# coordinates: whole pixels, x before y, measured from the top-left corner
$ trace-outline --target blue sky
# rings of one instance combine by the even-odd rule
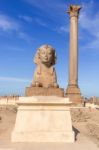
[[[57,56],[57,60],[56,69],[58,81],[60,87],[66,88],[68,84],[68,64],[69,42],[69,17],[66,12],[70,4],[80,4],[82,7],[79,18],[79,65],[78,80],[82,95],[89,97],[94,95],[99,97],[99,2],[96,0],[0,0],[0,95],[6,95],[17,94],[24,95],[25,87],[30,85],[33,78],[33,73],[36,66],[33,62],[33,58],[37,50],[41,45],[45,44],[49,44],[53,46],[56,50]]]

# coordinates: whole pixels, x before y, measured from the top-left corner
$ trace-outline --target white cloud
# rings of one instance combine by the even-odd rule
[[[19,52],[23,52],[27,49],[25,49],[18,47],[14,47],[10,46],[12,47],[8,46],[7,47],[6,49],[5,47],[6,50]]]
[[[68,32],[69,34],[70,29],[69,31],[69,26],[68,25],[64,26],[65,25],[57,27],[54,29],[55,28],[51,29],[59,34],[66,35]]]
[[[18,34],[18,38],[19,38],[27,42],[28,43],[33,43],[34,41],[34,39],[30,36],[27,34],[23,32],[19,31]]]
[[[24,1],[32,5],[32,6],[37,8],[38,10],[39,8],[39,12],[43,12],[47,17],[49,17],[51,20],[56,21],[58,20],[54,20],[57,18],[61,20],[64,20],[64,17],[63,16],[65,15],[66,7],[66,3],[60,0],[53,0],[55,1],[51,0],[22,0]]]
[[[58,13],[61,12],[59,11],[63,9],[63,11],[66,7],[66,3],[62,1],[58,0],[53,0],[55,1],[51,0],[23,0],[25,1],[40,9],[46,12],[48,12],[48,10],[50,15],[52,13],[54,12],[49,11],[50,10],[49,9],[54,11],[58,10],[57,14]]]
[[[0,26],[1,32],[2,30],[4,35],[6,33],[4,32],[9,33],[9,31],[10,31],[15,34],[15,36],[27,42],[28,43],[33,43],[34,41],[34,40],[31,36],[24,32],[22,30],[23,27],[22,24],[21,24],[17,21],[8,16],[4,14],[0,14]],[[25,20],[27,22],[32,22],[33,20],[33,18],[29,16],[24,16],[20,15],[19,18]],[[38,24],[42,26],[46,26],[46,22],[45,24],[41,19],[37,18],[34,18],[34,21]],[[13,32],[14,31],[16,32]]]
[[[3,14],[0,14],[0,29],[4,31],[8,31],[11,30],[9,31],[15,30],[15,31],[19,30],[20,26],[17,22],[13,20],[9,17]]]
[[[46,27],[47,25],[45,22],[38,18],[35,19],[36,23],[37,23],[42,26]]]
[[[84,13],[83,11],[81,15],[80,16],[80,22],[79,22],[81,27],[84,29],[85,29],[91,34],[96,37],[98,37],[99,35],[98,33],[97,35],[97,31],[99,34],[99,18],[98,20],[99,16],[99,13],[94,14],[96,15],[90,16],[86,13],[88,12],[86,10]]]
[[[2,35],[6,35],[5,32],[9,35],[10,31],[12,34],[12,35],[25,41],[29,43],[33,42],[34,41],[33,38],[26,33],[22,31],[23,26],[21,25],[23,24],[21,24],[17,21],[10,17],[4,14],[0,14],[0,27],[1,31],[3,31],[1,35],[4,34]],[[28,21],[30,21],[30,18],[25,16],[23,18]]]
[[[47,25],[43,20],[39,18],[34,18],[33,16],[33,18],[29,16],[25,15],[19,15],[19,18],[25,21],[26,22],[31,23],[36,22],[38,25],[46,27]]]
[[[83,7],[79,17],[80,17],[79,20],[79,22],[80,28],[85,30],[86,31],[85,33],[85,37],[83,38],[84,40],[88,37],[87,36],[88,33],[91,39],[90,40],[84,47],[85,48],[93,49],[93,48],[95,49],[99,49],[99,11],[93,11],[95,6],[93,1],[92,1],[86,5],[83,5]]]
[[[69,27],[67,26],[62,26],[58,28],[57,31],[57,32],[62,33],[69,33]]]
[[[19,18],[29,23],[31,23],[33,20],[33,18],[29,16],[25,15],[19,15]]]
[[[38,12],[39,10],[39,14],[42,13],[44,15],[44,19],[43,18],[43,16],[40,18],[33,18],[33,22],[34,21],[40,25],[44,27],[46,27],[52,30],[53,31],[54,31],[61,34],[68,32],[68,27],[66,26],[65,28],[66,21],[68,26],[68,23],[66,19],[66,12],[68,4],[68,1],[67,4],[63,1],[59,0],[53,0],[55,1],[51,0],[22,0],[33,6],[33,8],[35,7]],[[47,23],[49,22],[44,22],[46,21],[43,19],[49,20],[50,22],[51,20],[52,24]],[[63,27],[62,25],[63,23]]]
[[[30,81],[29,79],[25,79],[21,78],[23,79],[12,77],[0,77],[0,81],[13,82],[25,82],[23,83],[27,82],[31,82]]]

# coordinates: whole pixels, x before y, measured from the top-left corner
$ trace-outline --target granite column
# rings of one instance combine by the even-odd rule
[[[69,7],[68,13],[70,16],[70,43],[69,58],[69,77],[68,86],[66,92],[66,96],[70,98],[71,101],[75,103],[76,102],[81,102],[81,97],[80,90],[78,86],[78,22],[79,12],[81,8],[80,6],[76,5],[70,5],[70,9]]]

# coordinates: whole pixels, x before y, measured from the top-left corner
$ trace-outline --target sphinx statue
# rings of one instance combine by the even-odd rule
[[[53,87],[57,88],[60,86],[57,83],[57,79],[56,72],[54,66],[56,62],[56,55],[55,50],[52,46],[48,45],[44,45],[42,46],[38,49],[34,59],[35,64],[37,65],[36,69],[34,73],[34,78],[31,85],[33,87],[41,87],[48,88]]]

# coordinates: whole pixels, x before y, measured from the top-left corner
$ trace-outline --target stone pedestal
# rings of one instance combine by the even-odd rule
[[[70,104],[68,98],[61,98],[54,96],[36,96],[32,97],[21,97],[19,100],[18,105],[18,109],[15,126],[13,131],[12,134],[12,142],[74,142],[74,133],[72,129],[72,124],[71,119],[70,110],[68,105]]]
[[[54,88],[50,87],[52,88],[37,87],[34,87],[30,86],[32,87],[27,87],[25,91],[25,95],[28,96],[41,96],[39,95],[46,96],[55,96],[64,97],[64,89],[60,88]]]

